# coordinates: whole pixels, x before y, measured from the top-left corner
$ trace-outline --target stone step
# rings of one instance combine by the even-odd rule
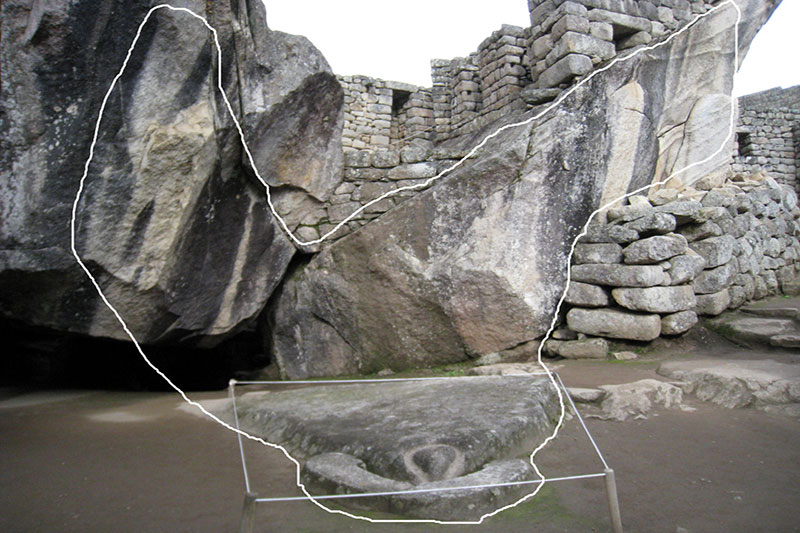
[[[772,318],[784,318],[796,320],[800,320],[800,309],[793,307],[766,307],[753,305],[749,305],[741,308],[740,310],[748,314]]]
[[[793,337],[800,336],[800,327],[795,320],[787,318],[773,318],[749,315],[742,313],[729,313],[716,319],[709,320],[708,324],[718,333],[735,342],[749,346],[756,345],[781,346],[772,342],[773,338],[778,337],[778,342],[791,342],[779,340],[784,337]]]
[[[771,336],[770,343],[772,346],[786,348],[800,348],[800,334],[784,334],[780,335]]]

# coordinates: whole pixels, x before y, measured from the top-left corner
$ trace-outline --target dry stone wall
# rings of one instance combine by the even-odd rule
[[[736,172],[767,172],[779,182],[790,186],[797,190],[800,186],[798,157],[800,157],[800,85],[786,89],[777,88],[741,97],[739,101],[739,122],[737,130],[733,168]]]
[[[607,224],[594,224],[576,246],[571,269],[571,283],[567,296],[566,329],[559,330],[555,342],[548,343],[548,349],[554,354],[605,357],[606,339],[650,341],[662,335],[680,335],[698,323],[698,315],[713,316],[755,300],[782,293],[794,293],[800,269],[800,212],[794,190],[762,175],[728,181],[724,186],[707,191],[687,190],[679,195],[676,191],[661,190],[647,198],[640,196],[630,198],[630,204],[608,210]]]

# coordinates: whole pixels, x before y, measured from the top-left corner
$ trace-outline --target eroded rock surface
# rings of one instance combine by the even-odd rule
[[[108,99],[77,217],[77,250],[141,343],[195,339],[208,346],[248,324],[260,313],[296,251],[267,210],[263,188],[255,181],[227,109],[217,89],[216,68],[219,63],[207,29],[188,13],[159,9],[145,25],[127,67]],[[152,5],[148,2],[47,2],[16,0],[2,4],[3,96],[0,107],[0,293],[3,314],[31,324],[100,337],[127,338],[94,291],[70,254],[70,215],[103,97],[123,62],[139,24]],[[276,187],[275,204],[284,212],[292,208],[291,224],[333,192],[341,165],[342,92],[323,57],[306,39],[268,30],[262,3],[254,0],[216,1],[185,0],[177,3],[206,18],[218,30],[222,52],[223,85],[264,179]]]

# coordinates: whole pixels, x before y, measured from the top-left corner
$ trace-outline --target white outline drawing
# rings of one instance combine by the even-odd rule
[[[735,130],[736,99],[730,94],[730,125],[728,134],[718,149],[708,157],[672,173],[662,181],[652,183],[623,195],[597,209],[590,215],[581,232],[573,242],[566,262],[567,280],[550,325],[537,351],[538,364],[544,368],[552,385],[558,392],[561,414],[553,433],[530,454],[530,463],[541,480],[536,489],[515,502],[483,515],[477,521],[442,521],[431,519],[374,519],[327,507],[310,495],[300,480],[300,463],[289,454],[285,448],[233,427],[205,409],[200,403],[192,400],[159,369],[148,358],[124,320],[107,298],[96,280],[82,260],[76,249],[76,231],[77,211],[93,157],[103,115],[109,98],[125,70],[144,27],[154,12],[163,9],[186,13],[203,23],[211,33],[217,50],[217,59],[221,58],[221,50],[216,31],[205,18],[186,8],[161,3],[151,8],[140,24],[120,70],[114,78],[102,102],[95,126],[92,142],[72,208],[70,228],[72,254],[93,285],[103,302],[112,312],[146,364],[188,403],[222,426],[244,437],[280,451],[296,465],[296,484],[311,502],[327,512],[373,523],[433,523],[443,525],[479,525],[486,519],[533,498],[545,484],[546,479],[534,462],[534,456],[557,436],[565,416],[564,398],[551,372],[542,361],[543,348],[556,326],[558,315],[569,289],[570,263],[578,240],[586,234],[589,225],[596,215],[623,199],[640,193],[655,186],[663,185],[676,176],[712,160],[725,149]],[[267,202],[272,214],[289,237],[299,246],[307,246],[323,242],[368,207],[386,198],[404,191],[424,188],[457,168],[474,155],[490,140],[505,130],[529,124],[549,112],[579,88],[601,73],[618,63],[663,46],[695,25],[698,21],[731,5],[736,9],[737,15],[734,31],[734,73],[739,68],[739,25],[743,16],[741,10],[734,0],[725,0],[704,13],[698,15],[682,28],[658,43],[639,48],[627,55],[616,57],[606,65],[595,70],[563,93],[542,111],[523,121],[503,126],[486,137],[457,162],[422,183],[398,188],[383,194],[359,208],[323,236],[312,241],[300,241],[289,229],[286,223],[273,206],[269,186],[259,173],[244,137],[243,132],[222,85],[222,60],[217,61],[217,86],[239,134],[242,145],[252,169],[265,189]]]

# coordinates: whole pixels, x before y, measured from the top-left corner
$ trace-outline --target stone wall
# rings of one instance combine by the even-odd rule
[[[363,76],[337,76],[344,91],[345,112],[342,142],[345,150],[358,150],[368,148],[375,150],[398,150],[422,133],[422,137],[427,137],[427,133],[433,126],[433,103],[431,90],[404,83],[387,81]]]
[[[620,52],[648,43],[684,25],[697,14],[705,12],[719,0],[529,0],[531,28],[504,25],[485,39],[471,55],[452,59],[434,59],[431,63],[432,87],[428,89],[360,76],[341,76],[340,80],[345,91],[344,149],[400,149],[414,139],[442,141],[474,132],[512,112],[552,100],[577,77],[589,73],[600,64],[613,58]]]
[[[575,248],[567,297],[566,328],[557,332],[557,341],[547,346],[555,354],[590,353],[600,356],[606,341],[592,338],[650,341],[662,335],[678,335],[687,331],[698,322],[698,315],[714,316],[752,300],[793,291],[800,268],[800,212],[795,191],[761,175],[729,181],[725,186],[707,191],[687,190],[679,196],[675,191],[660,191],[649,198],[632,197],[629,205],[613,208],[608,213],[609,223],[593,225]],[[590,337],[575,340],[578,335]]]
[[[786,184],[798,191],[800,167],[797,162],[800,143],[798,132],[800,125],[800,85],[787,89],[777,88],[741,97],[739,101],[739,120],[737,129],[733,168],[737,172],[768,172],[780,183]]]

